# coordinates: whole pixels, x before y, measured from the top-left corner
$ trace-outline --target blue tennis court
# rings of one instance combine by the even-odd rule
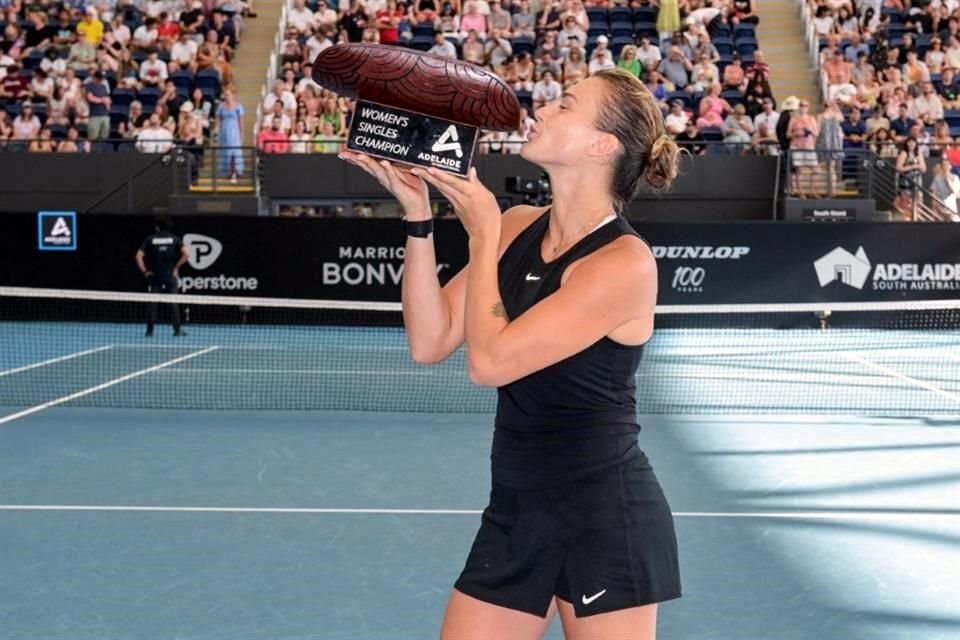
[[[435,368],[410,363],[399,328],[192,325],[187,339],[142,338],[142,326],[128,323],[0,322],[0,637],[7,638],[150,638],[428,638],[436,636],[449,590],[465,559],[486,501],[494,393],[470,385],[461,353]],[[704,328],[659,330],[639,371],[641,445],[654,465],[677,518],[685,595],[660,608],[659,637],[675,639],[960,639],[960,331],[797,330]],[[558,621],[547,637],[561,638]]]

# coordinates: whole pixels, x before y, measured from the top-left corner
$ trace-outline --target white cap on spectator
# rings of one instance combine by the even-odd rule
[[[187,113],[189,113],[193,111],[194,107],[193,103],[191,102],[185,102],[180,108],[180,112]]]
[[[599,43],[604,43],[604,44],[608,43],[608,39],[606,35],[602,35],[598,36],[597,41]]]
[[[785,110],[790,111],[797,110],[799,107],[799,99],[795,96],[791,95],[784,99],[780,107],[781,111]]]

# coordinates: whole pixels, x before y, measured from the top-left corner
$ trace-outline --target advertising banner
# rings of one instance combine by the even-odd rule
[[[667,305],[882,301],[953,299],[960,297],[960,224],[856,223],[833,225],[774,222],[701,224],[635,223],[635,227],[651,246],[659,266],[659,303]],[[173,232],[182,237],[190,256],[180,273],[183,293],[369,301],[399,301],[405,242],[401,222],[396,219],[332,219],[201,216],[175,218]],[[145,287],[133,258],[144,237],[153,231],[149,216],[80,215],[70,223],[73,233],[82,224],[85,240],[72,251],[47,251],[38,246],[38,216],[12,214],[4,215],[4,232],[0,237],[0,285],[126,291],[142,291]],[[435,237],[439,278],[443,284],[467,263],[467,238],[458,220],[437,220]]]

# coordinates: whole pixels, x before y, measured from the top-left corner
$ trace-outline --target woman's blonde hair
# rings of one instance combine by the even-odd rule
[[[596,123],[597,128],[613,135],[618,139],[621,149],[614,163],[611,188],[618,209],[621,213],[645,184],[655,191],[663,191],[668,189],[677,176],[680,150],[675,141],[666,133],[663,116],[653,95],[637,77],[622,68],[598,72],[595,76],[605,82],[608,90]]]

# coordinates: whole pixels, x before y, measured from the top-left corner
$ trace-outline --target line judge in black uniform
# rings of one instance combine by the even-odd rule
[[[147,291],[153,293],[169,293],[174,294],[179,291],[179,269],[188,259],[188,251],[179,237],[170,232],[172,223],[167,219],[160,217],[155,222],[155,232],[145,238],[135,256],[137,266],[146,279]],[[151,301],[148,305],[148,315],[146,337],[152,337],[157,317],[157,303]],[[172,323],[175,337],[186,335],[181,326],[179,305],[175,303],[172,306]]]
[[[614,71],[598,73],[572,87],[560,100],[539,109],[522,156],[548,172],[554,191],[549,207],[516,206],[501,215],[494,196],[472,175],[467,179],[415,168],[409,172],[352,152],[340,156],[372,173],[404,205],[408,235],[402,291],[404,321],[412,355],[420,363],[439,362],[466,342],[470,377],[475,383],[499,388],[493,445],[491,498],[464,568],[449,599],[440,637],[451,640],[538,639],[558,611],[568,640],[653,639],[656,632],[657,603],[681,596],[677,545],[671,511],[637,437],[635,374],[644,346],[652,334],[657,288],[656,262],[650,249],[621,215],[643,181],[655,189],[666,189],[676,176],[679,150],[665,130],[657,103],[642,83],[629,73]],[[442,289],[438,281],[426,182],[435,186],[453,205],[469,236],[469,264]]]

